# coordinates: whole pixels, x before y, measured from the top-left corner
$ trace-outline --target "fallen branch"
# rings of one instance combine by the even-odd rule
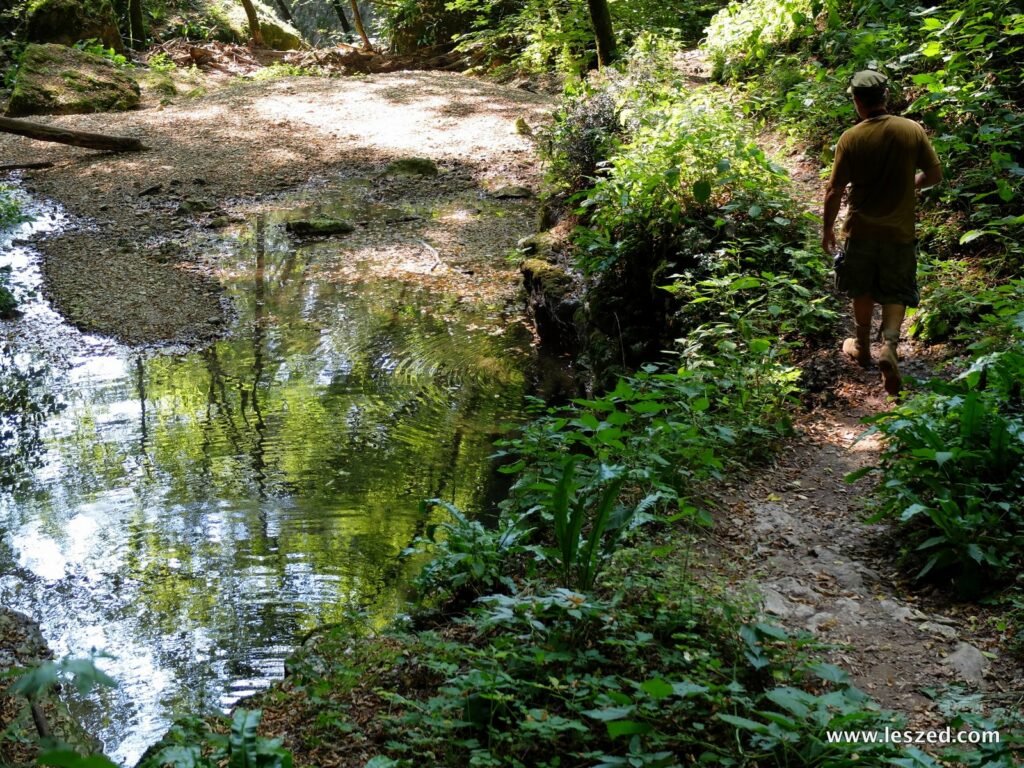
[[[0,117],[0,131],[28,137],[36,140],[55,142],[92,149],[118,152],[127,151],[138,151],[147,149],[139,139],[86,132],[44,125],[18,119]]]
[[[7,172],[21,170],[43,169],[52,167],[53,163],[49,161],[45,161],[41,162],[21,163],[0,165],[0,172]]]

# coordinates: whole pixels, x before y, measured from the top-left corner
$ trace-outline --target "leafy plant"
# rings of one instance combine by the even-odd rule
[[[134,68],[134,64],[127,59],[123,54],[118,53],[115,49],[106,47],[99,41],[95,39],[88,39],[76,43],[75,48],[87,53],[105,58],[120,68]]]
[[[281,747],[281,739],[269,739],[259,736],[257,731],[263,711],[239,708],[234,711],[227,735],[213,731],[208,723],[198,718],[186,717],[177,720],[155,749],[151,750],[138,764],[138,768],[239,768],[291,768],[293,764],[291,752]]]
[[[421,502],[421,514],[425,517],[430,507],[441,507],[451,516],[452,520],[428,527],[426,537],[417,541],[413,547],[405,552],[406,556],[423,551],[430,551],[432,555],[417,577],[415,583],[420,598],[457,598],[460,594],[473,598],[499,590],[511,591],[515,588],[511,576],[514,558],[525,551],[523,541],[532,531],[525,526],[525,518],[512,520],[506,518],[495,528],[489,528],[480,521],[468,518],[451,503],[438,499]],[[439,538],[438,532],[443,532],[444,536]]]
[[[151,55],[147,60],[147,66],[153,71],[159,73],[167,73],[175,70],[177,66],[167,53],[160,51]]]
[[[40,750],[37,760],[38,765],[60,768],[116,768],[116,764],[100,754],[82,755],[50,734],[44,711],[40,704],[40,698],[63,683],[68,683],[81,695],[85,695],[97,687],[116,687],[116,682],[96,666],[95,660],[106,655],[94,652],[89,658],[67,657],[59,661],[45,661],[27,670],[13,669],[4,673],[7,677],[20,675],[7,689],[6,694],[24,698],[29,709],[38,735]]]
[[[1024,349],[1019,346],[981,357],[953,382],[931,381],[928,392],[916,396],[891,411],[868,420],[889,439],[879,466],[885,477],[875,520],[894,516],[907,534],[911,547],[904,553],[909,561],[923,561],[916,578],[935,572],[953,578],[958,590],[972,595],[1017,575],[1024,559],[1024,517],[1018,500],[1024,492],[1024,403],[1021,396],[1021,383],[1024,378]],[[864,475],[870,468],[849,475],[850,481]]]

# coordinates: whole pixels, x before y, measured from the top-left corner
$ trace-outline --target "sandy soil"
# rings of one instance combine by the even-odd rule
[[[543,120],[551,103],[550,97],[444,72],[403,72],[359,78],[294,78],[264,81],[205,81],[201,96],[179,96],[163,107],[150,95],[141,111],[39,119],[73,129],[138,137],[150,148],[140,153],[109,154],[0,134],[0,157],[5,163],[54,162],[53,168],[25,173],[24,184],[32,194],[61,204],[72,217],[73,227],[37,244],[44,257],[44,271],[53,304],[79,326],[133,343],[204,341],[223,332],[224,310],[218,285],[211,277],[210,224],[218,226],[272,203],[286,192],[299,192],[312,181],[322,186],[347,177],[373,180],[367,198],[414,204],[488,198],[488,192],[507,185],[539,186],[534,140],[515,131],[518,117],[534,126]],[[521,214],[516,232],[496,217],[473,217],[480,211],[468,210],[464,227],[457,219],[417,232],[394,226],[393,245],[407,252],[410,241],[427,244],[414,250],[434,267],[432,275],[450,273],[458,290],[460,278],[480,278],[479,270],[457,263],[460,258],[499,253],[532,228],[526,201],[506,202]],[[412,155],[434,159],[441,173],[433,179],[382,180],[380,173],[390,161]],[[376,254],[390,247],[386,231],[373,239]],[[204,212],[180,212],[186,201],[197,201]]]

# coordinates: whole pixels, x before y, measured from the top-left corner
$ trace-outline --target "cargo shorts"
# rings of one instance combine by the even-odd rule
[[[835,281],[836,289],[851,298],[867,295],[880,304],[899,304],[908,307],[917,307],[920,300],[916,277],[917,267],[917,243],[891,243],[851,238],[844,243],[842,251],[835,259]]]

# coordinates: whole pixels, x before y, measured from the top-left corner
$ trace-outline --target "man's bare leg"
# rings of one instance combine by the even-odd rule
[[[881,332],[883,343],[879,358],[879,368],[882,374],[884,387],[887,393],[894,396],[898,395],[902,387],[902,382],[898,367],[898,346],[902,324],[906,309],[904,305],[894,304],[885,304],[882,308],[882,319]]]
[[[843,352],[864,368],[871,367],[870,336],[871,324],[875,302],[869,295],[853,298],[853,314],[855,322],[855,337],[847,338],[842,345]]]

